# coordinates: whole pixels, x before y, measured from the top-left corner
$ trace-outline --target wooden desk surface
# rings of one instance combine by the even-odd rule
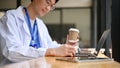
[[[1,68],[120,68],[120,63],[116,62],[112,60],[106,61],[99,61],[87,62],[83,62],[75,63],[71,62],[59,61],[55,59],[59,57],[42,57],[40,58],[27,61],[25,61],[21,62],[8,65],[0,67]],[[102,54],[98,55],[101,57],[101,56],[106,57],[102,55]]]

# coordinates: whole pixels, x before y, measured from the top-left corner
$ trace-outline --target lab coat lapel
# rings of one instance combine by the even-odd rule
[[[24,22],[23,25],[23,27],[26,33],[30,36],[30,34],[28,26],[26,22]]]
[[[29,28],[28,28],[24,15],[22,11],[23,7],[19,7],[17,10],[18,17],[21,21],[21,22],[23,25],[23,27],[26,33],[30,36]]]
[[[44,31],[42,27],[44,26],[41,24],[42,22],[38,20],[40,19],[36,18],[36,20],[38,28],[39,37],[40,39],[39,38],[40,44],[40,45],[42,48],[46,48],[47,46],[47,44],[44,34],[45,36]]]

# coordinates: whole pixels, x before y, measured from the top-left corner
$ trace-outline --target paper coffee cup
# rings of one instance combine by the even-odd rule
[[[69,31],[69,42],[74,42],[78,41],[79,34],[79,30],[75,28],[70,28]]]
[[[70,28],[69,31],[69,40],[68,40],[70,44],[74,43],[75,41],[77,44],[75,46],[76,53],[78,53],[79,44],[78,43],[79,31],[78,29],[74,28]]]

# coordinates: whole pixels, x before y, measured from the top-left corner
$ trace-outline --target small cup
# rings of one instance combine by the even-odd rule
[[[78,53],[79,44],[78,43],[79,31],[78,29],[74,28],[70,28],[69,31],[69,36],[68,34],[69,38],[68,40],[69,44],[76,43],[77,43],[75,46],[76,53]]]

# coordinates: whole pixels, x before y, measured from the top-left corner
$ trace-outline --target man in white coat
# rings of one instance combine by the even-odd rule
[[[52,41],[47,29],[45,25],[42,20],[37,17],[40,16],[42,17],[47,14],[47,13],[55,8],[55,4],[59,1],[57,0],[31,0],[31,2],[29,6],[27,7],[20,6],[15,10],[10,10],[6,12],[4,16],[0,19],[0,50],[0,55],[2,55],[2,61],[0,62],[1,64],[2,65],[14,62],[18,62],[30,59],[32,59],[47,56],[74,56],[75,52],[75,50],[74,46],[67,43],[63,44],[62,45],[57,43],[56,41]],[[76,43],[75,41],[74,45]]]

